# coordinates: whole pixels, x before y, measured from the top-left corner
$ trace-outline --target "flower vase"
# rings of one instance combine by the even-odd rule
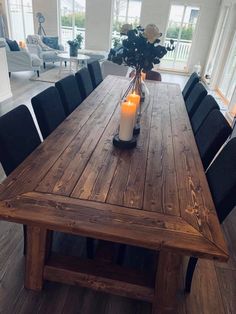
[[[78,55],[78,47],[77,47],[70,45],[70,49],[69,54],[70,52],[70,57],[77,57]]]
[[[135,124],[134,130],[134,134],[139,134],[140,130],[140,123],[141,117],[143,113],[147,108],[150,102],[149,91],[146,84],[145,83],[142,79],[141,71],[136,70],[135,74],[132,78],[128,86],[125,90],[121,98],[121,102],[125,101],[127,97],[130,93],[135,93],[139,95],[140,95],[140,105],[137,114],[137,118]]]

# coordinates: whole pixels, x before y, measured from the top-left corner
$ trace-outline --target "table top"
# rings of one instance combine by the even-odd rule
[[[118,130],[120,110],[119,103],[122,88],[128,85],[127,79],[109,75],[60,126],[0,185],[0,218],[21,223],[44,226],[48,229],[94,237],[100,239],[140,246],[157,250],[169,250],[182,254],[227,261],[228,253],[213,203],[179,85],[147,81],[150,94],[150,104],[142,115],[141,129],[136,148],[132,150],[122,151],[112,145],[112,139]]]
[[[90,59],[90,56],[88,56],[83,54],[77,53],[79,54],[75,57],[70,56],[69,53],[58,53],[57,55],[60,59],[67,60],[79,60],[81,61]]]

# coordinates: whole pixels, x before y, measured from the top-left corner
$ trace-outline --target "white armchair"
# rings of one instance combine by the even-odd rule
[[[37,35],[29,35],[26,40],[28,49],[30,53],[35,54],[41,59],[43,64],[44,68],[46,68],[46,63],[49,62],[59,62],[60,60],[57,55],[58,53],[59,52],[64,51],[64,47],[62,45],[58,45],[58,49],[55,49],[51,48],[42,42],[42,40],[41,36]]]
[[[38,76],[39,76],[39,71],[42,63],[41,61],[36,54],[30,54],[26,49],[22,49],[19,51],[11,51],[9,47],[4,38],[0,38],[0,42],[2,42],[5,44],[8,67],[9,75],[11,72],[28,71],[36,71]]]

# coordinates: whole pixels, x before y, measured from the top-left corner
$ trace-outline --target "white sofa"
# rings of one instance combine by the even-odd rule
[[[39,71],[42,63],[40,59],[37,55],[33,54],[30,54],[26,49],[22,49],[22,47],[20,51],[11,51],[5,39],[4,38],[0,38],[0,42],[5,44],[7,60],[9,74],[9,76],[11,72],[30,71],[36,71],[38,76],[39,76]]]
[[[44,44],[45,47],[47,47],[47,50],[43,49],[43,47],[38,44],[37,43],[37,37],[40,35],[28,35],[27,37],[26,44],[27,42],[27,47],[30,53],[33,54],[37,55],[42,61],[44,69],[45,67],[46,69],[46,63],[51,62],[59,62],[60,60],[60,58],[58,58],[58,52],[62,52],[64,51],[64,47],[61,45],[57,45],[59,46],[59,50],[53,49]]]

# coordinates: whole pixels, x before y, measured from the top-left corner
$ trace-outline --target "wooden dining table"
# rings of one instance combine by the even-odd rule
[[[97,290],[152,302],[152,313],[176,313],[176,306],[181,264],[184,256],[194,256],[199,258],[212,259],[224,262],[228,260],[228,252],[208,185],[180,88],[177,84],[147,81],[150,101],[141,118],[141,131],[137,138],[137,147],[130,150],[122,150],[113,146],[112,140],[119,128],[120,108],[119,102],[122,91],[128,84],[128,79],[115,76],[108,76],[83,102],[0,186],[0,219],[27,225],[27,245],[25,279],[25,287],[32,290],[41,290],[45,280],[79,285]],[[158,253],[155,273],[150,280],[137,271],[128,271],[123,267],[115,264],[103,265],[94,259],[83,259],[71,256],[62,256],[51,251],[52,231],[57,231],[127,245],[132,245],[152,250]]]

